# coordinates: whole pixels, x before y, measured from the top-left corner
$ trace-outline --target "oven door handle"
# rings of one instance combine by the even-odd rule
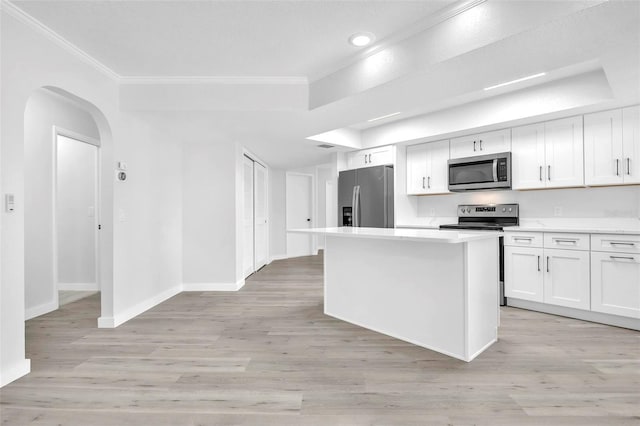
[[[497,159],[493,159],[493,169],[492,167],[493,175],[493,180],[494,182],[498,182],[497,169],[497,165],[498,161]]]

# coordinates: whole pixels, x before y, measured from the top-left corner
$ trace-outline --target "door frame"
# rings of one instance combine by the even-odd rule
[[[287,171],[285,178],[285,233],[288,228],[288,201],[286,196],[288,183],[291,176],[302,176],[311,178],[311,212],[312,226],[315,226],[315,222],[317,219],[317,206],[316,199],[317,195],[316,182],[316,173],[308,173]],[[310,235],[311,239],[311,255],[317,255],[318,251],[317,242],[317,237],[314,235]],[[289,252],[287,246],[287,257]]]
[[[101,163],[101,144],[100,140],[54,125],[52,128],[53,150],[52,161],[52,221],[53,243],[52,251],[53,257],[53,275],[54,297],[56,309],[59,309],[59,301],[58,290],[59,282],[58,259],[57,205],[58,205],[57,193],[58,153],[58,136],[66,137],[77,141],[81,143],[85,143],[96,147],[95,160],[94,209],[94,259],[96,286],[98,287],[98,291],[101,292],[102,288],[100,272],[100,233],[98,228],[101,223],[100,219],[101,215],[101,207],[100,203],[101,197],[100,189]]]
[[[245,157],[259,164],[265,168],[266,192],[265,196],[266,222],[266,266],[270,263],[271,259],[270,252],[270,199],[269,182],[270,168],[265,162],[252,152],[246,148],[243,147],[242,152],[242,161]],[[253,226],[254,230],[253,241],[253,248],[254,252],[253,267],[254,271],[251,273],[256,273],[255,262],[255,168],[254,166],[253,180],[252,184],[254,189],[253,194],[253,212],[254,222]],[[244,170],[242,176],[242,186],[244,189]],[[244,246],[243,251],[242,259],[244,259]],[[242,279],[248,278],[249,274]],[[243,269],[243,275],[246,273]],[[244,197],[242,197],[243,203],[244,201]],[[244,216],[244,209],[242,209],[243,213]]]

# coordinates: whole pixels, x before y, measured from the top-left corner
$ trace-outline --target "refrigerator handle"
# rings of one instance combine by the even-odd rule
[[[361,226],[360,219],[360,187],[358,184],[355,188],[355,193],[354,214],[355,224],[356,228]]]
[[[352,224],[353,228],[358,226],[358,203],[359,199],[358,195],[359,189],[359,185],[358,187],[357,185],[353,187],[352,198]]]

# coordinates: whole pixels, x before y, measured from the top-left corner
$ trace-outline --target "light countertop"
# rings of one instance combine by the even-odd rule
[[[471,241],[495,238],[500,236],[501,232],[485,231],[476,232],[472,231],[422,229],[392,228],[374,228],[334,227],[332,228],[321,228],[299,229],[288,230],[287,232],[294,233],[303,233],[319,235],[356,238],[387,239],[396,240],[442,243],[463,243]]]
[[[640,235],[640,225],[628,220],[624,221],[607,220],[605,221],[587,221],[578,219],[572,220],[557,221],[549,220],[536,220],[526,219],[521,221],[521,225],[505,227],[504,231],[521,232],[546,232],[569,233],[610,234],[617,234]],[[395,229],[419,229],[432,230],[440,228],[438,224],[404,224],[399,226]],[[458,220],[449,220],[442,223],[456,223]]]

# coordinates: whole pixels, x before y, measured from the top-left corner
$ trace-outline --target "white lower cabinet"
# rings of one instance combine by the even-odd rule
[[[544,255],[544,295],[543,299],[544,303],[575,308],[589,310],[590,306],[589,252],[585,251],[556,249],[545,249],[543,253]]]
[[[543,249],[539,248],[525,247],[512,247],[506,246],[504,250],[505,296],[510,297],[539,302],[543,302],[543,280],[542,263]]]
[[[640,319],[640,235],[608,234],[591,234],[506,231],[504,237],[504,265],[505,297],[576,309],[636,319]],[[600,321],[603,317],[593,317],[595,321]]]
[[[640,255],[631,253],[609,252],[591,252],[591,310],[598,312],[636,318],[640,318]]]

